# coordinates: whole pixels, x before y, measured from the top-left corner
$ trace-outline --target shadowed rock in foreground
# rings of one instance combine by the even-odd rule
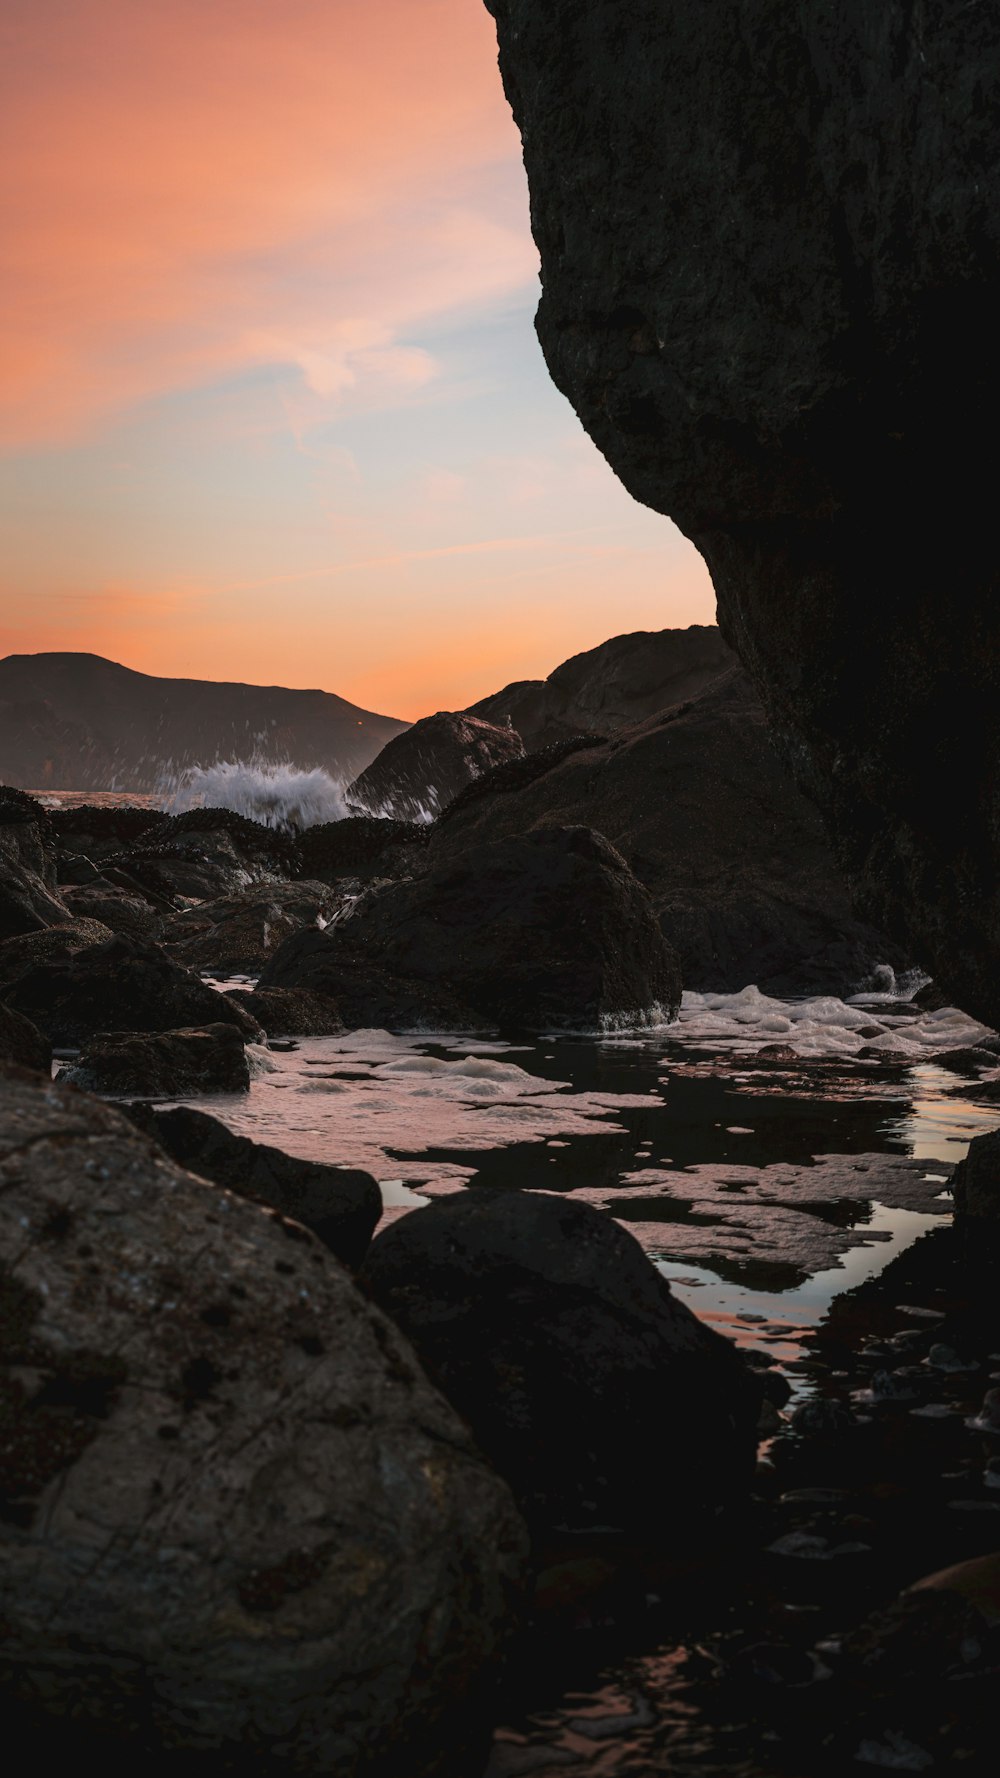
[[[966,1008],[994,1025],[1000,1016],[1000,678],[993,436],[1000,370],[994,341],[1000,270],[1000,34],[996,8],[960,3],[776,7],[767,0],[552,0],[487,0],[497,21],[504,81],[523,139],[544,285],[537,326],[552,376],[635,498],[674,518],[705,554],[717,588],[721,633],[750,670],[798,778],[830,819],[866,916],[895,933]]]
[[[308,1233],[181,1171],[109,1107],[19,1070],[0,1076],[0,1396],[4,1408],[0,1457],[0,1677],[9,1723],[23,1728],[40,1758],[71,1728],[73,1758],[98,1753],[104,1771],[134,1772],[136,1759],[156,1760],[156,1770],[323,1775],[340,1772],[391,1778],[462,1778],[484,1759],[492,1686],[522,1565],[525,1536],[505,1485],[487,1468],[455,1414],[428,1384],[404,1339],[355,1289],[344,1269]]]

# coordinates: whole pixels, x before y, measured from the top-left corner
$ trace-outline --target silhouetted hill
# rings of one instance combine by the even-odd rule
[[[84,653],[41,653],[0,659],[0,781],[27,788],[153,791],[166,769],[251,757],[309,768],[322,766],[333,774],[354,778],[407,723],[364,710],[329,692],[157,677],[139,673],[96,655]]]

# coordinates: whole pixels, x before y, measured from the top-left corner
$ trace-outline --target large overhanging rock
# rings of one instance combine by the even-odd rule
[[[0,1683],[9,1727],[21,1707],[36,1760],[52,1763],[49,1735],[64,1733],[64,1753],[121,1774],[153,1759],[157,1771],[439,1778],[478,1769],[490,1681],[505,1640],[509,1592],[517,1583],[525,1536],[505,1485],[489,1470],[457,1417],[429,1385],[404,1339],[356,1290],[347,1272],[306,1232],[181,1170],[110,1107],[20,1069],[0,1075]]]
[[[995,8],[956,1],[775,5],[772,0],[487,0],[498,24],[504,82],[522,133],[544,281],[537,326],[551,373],[620,477],[636,498],[673,517],[705,553],[716,585],[721,630],[752,672],[800,778],[830,818],[867,916],[897,933],[972,1012],[1000,1019],[1000,661],[995,610],[998,551],[993,499],[1000,180],[1000,25]]]

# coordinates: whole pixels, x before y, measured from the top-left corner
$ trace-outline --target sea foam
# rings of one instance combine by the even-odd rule
[[[345,781],[318,767],[308,770],[286,763],[270,763],[235,760],[190,768],[164,788],[160,806],[169,813],[179,814],[196,807],[224,808],[279,830],[300,830],[322,823],[339,821],[353,812],[345,798]]]

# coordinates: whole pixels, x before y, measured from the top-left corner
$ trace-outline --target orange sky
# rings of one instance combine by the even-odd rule
[[[536,266],[516,136],[499,84],[491,19],[474,0],[7,0],[0,14],[0,279],[4,312],[0,338],[0,651],[88,647],[149,671],[320,685],[404,716],[463,702],[623,629],[712,619],[712,594],[701,562],[671,527],[630,503],[547,380],[531,328]]]

